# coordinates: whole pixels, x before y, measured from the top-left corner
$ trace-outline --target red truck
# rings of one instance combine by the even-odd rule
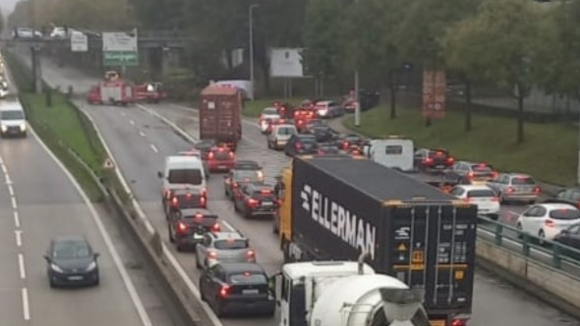
[[[225,144],[233,151],[235,151],[242,134],[241,123],[241,111],[243,106],[242,93],[237,87],[211,85],[202,90],[200,100],[199,108],[200,140],[214,140],[219,143]]]

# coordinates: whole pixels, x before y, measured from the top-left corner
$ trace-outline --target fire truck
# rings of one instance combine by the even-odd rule
[[[87,96],[87,102],[91,104],[126,105],[134,101],[133,86],[122,79],[118,72],[114,71],[109,71],[105,74],[104,78],[98,85],[91,88]]]

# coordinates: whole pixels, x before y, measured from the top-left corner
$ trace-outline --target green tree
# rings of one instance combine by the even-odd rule
[[[538,47],[537,38],[539,31],[538,21],[542,17],[535,4],[527,0],[487,0],[481,6],[479,11],[475,17],[453,27],[448,33],[457,33],[453,44],[469,44],[469,50],[459,50],[455,59],[459,67],[470,67],[476,55],[481,67],[485,67],[486,77],[498,84],[516,98],[518,105],[517,142],[521,144],[524,140],[524,100],[529,94],[534,83],[534,56]]]
[[[341,23],[343,15],[342,9],[344,4],[337,0],[310,0],[306,8],[306,12],[303,27],[303,42],[305,49],[303,53],[303,57],[305,64],[308,68],[308,72],[312,75],[322,84],[324,80],[333,75],[337,71],[339,63],[339,56],[341,52],[339,41],[341,37]]]
[[[345,45],[343,55],[345,64],[352,70],[359,69],[365,76],[369,76],[372,80],[376,80],[390,89],[390,118],[396,118],[396,94],[398,87],[398,81],[403,63],[401,53],[397,39],[398,29],[406,2],[399,0],[359,0],[351,5],[344,23],[344,41]]]

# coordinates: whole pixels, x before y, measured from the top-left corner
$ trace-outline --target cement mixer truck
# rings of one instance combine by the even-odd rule
[[[394,277],[375,273],[371,267],[359,259],[359,262],[341,261],[325,261],[290,263],[283,265],[281,272],[274,275],[271,280],[275,285],[277,301],[280,306],[280,326],[430,326],[429,321],[421,305],[424,295],[423,290],[409,289],[407,285]]]

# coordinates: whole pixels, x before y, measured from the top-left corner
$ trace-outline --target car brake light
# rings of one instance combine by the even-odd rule
[[[438,151],[437,153],[436,151],[436,156],[441,156],[444,154],[440,151]]]
[[[268,189],[262,189],[261,192],[263,194],[272,194],[272,190]]]
[[[248,250],[246,254],[246,255],[248,258],[252,258],[255,257],[255,253],[254,250]]]
[[[255,199],[251,198],[247,200],[247,202],[248,206],[249,206],[253,207],[258,205],[259,203],[259,201]]]
[[[169,190],[168,189],[165,193],[166,198],[169,199],[171,198],[172,194],[173,193]]]
[[[208,251],[207,254],[207,258],[213,259],[217,259],[217,252],[213,251]]]
[[[193,196],[192,195],[191,193],[187,193],[186,196],[187,199],[189,199]]]
[[[211,228],[212,231],[219,232],[221,231],[221,227],[219,223],[216,223],[212,225]]]
[[[492,197],[492,201],[495,202],[499,202],[499,197]]]
[[[555,225],[555,224],[553,220],[548,219],[546,220],[545,221],[545,225],[548,227],[554,227]]]
[[[180,221],[178,225],[178,229],[180,232],[184,232],[187,231],[188,226],[185,224],[181,222]]]
[[[425,158],[424,160],[424,164],[428,164],[433,163],[433,159],[431,158]]]
[[[234,188],[237,188],[239,184],[236,182],[234,182],[233,185]]]
[[[535,187],[534,189],[534,193],[540,193],[541,192],[541,188],[539,187]]]
[[[301,143],[296,143],[295,146],[296,149],[302,149],[303,148],[303,144]]]
[[[220,296],[223,297],[227,297],[229,294],[230,287],[227,285],[222,285],[221,289],[220,290]]]
[[[211,151],[208,155],[208,159],[213,159],[214,157],[214,153],[212,152]]]
[[[177,207],[179,203],[178,199],[176,198],[178,197],[173,197],[172,202],[171,200],[171,204],[175,207]]]
[[[471,198],[464,198],[463,201],[467,203],[471,203],[472,202]]]
[[[467,319],[453,319],[451,323],[451,326],[466,326],[467,324]]]
[[[347,149],[349,147],[349,143],[350,142],[346,141],[344,142],[343,143],[343,149]]]
[[[506,190],[506,192],[511,193],[515,192],[515,189],[512,187],[508,187]]]
[[[491,175],[492,175],[492,179],[493,177],[494,179],[498,177],[499,176],[498,172],[493,171]]]
[[[229,154],[230,157],[233,158],[235,157],[235,153],[230,151]]]
[[[452,163],[456,160],[452,157],[450,157],[446,160],[450,163]]]
[[[200,203],[202,207],[206,207],[207,201],[206,197],[204,196],[203,195],[200,199]]]
[[[469,172],[468,175],[469,178],[473,178],[474,177],[474,173],[473,172]]]

